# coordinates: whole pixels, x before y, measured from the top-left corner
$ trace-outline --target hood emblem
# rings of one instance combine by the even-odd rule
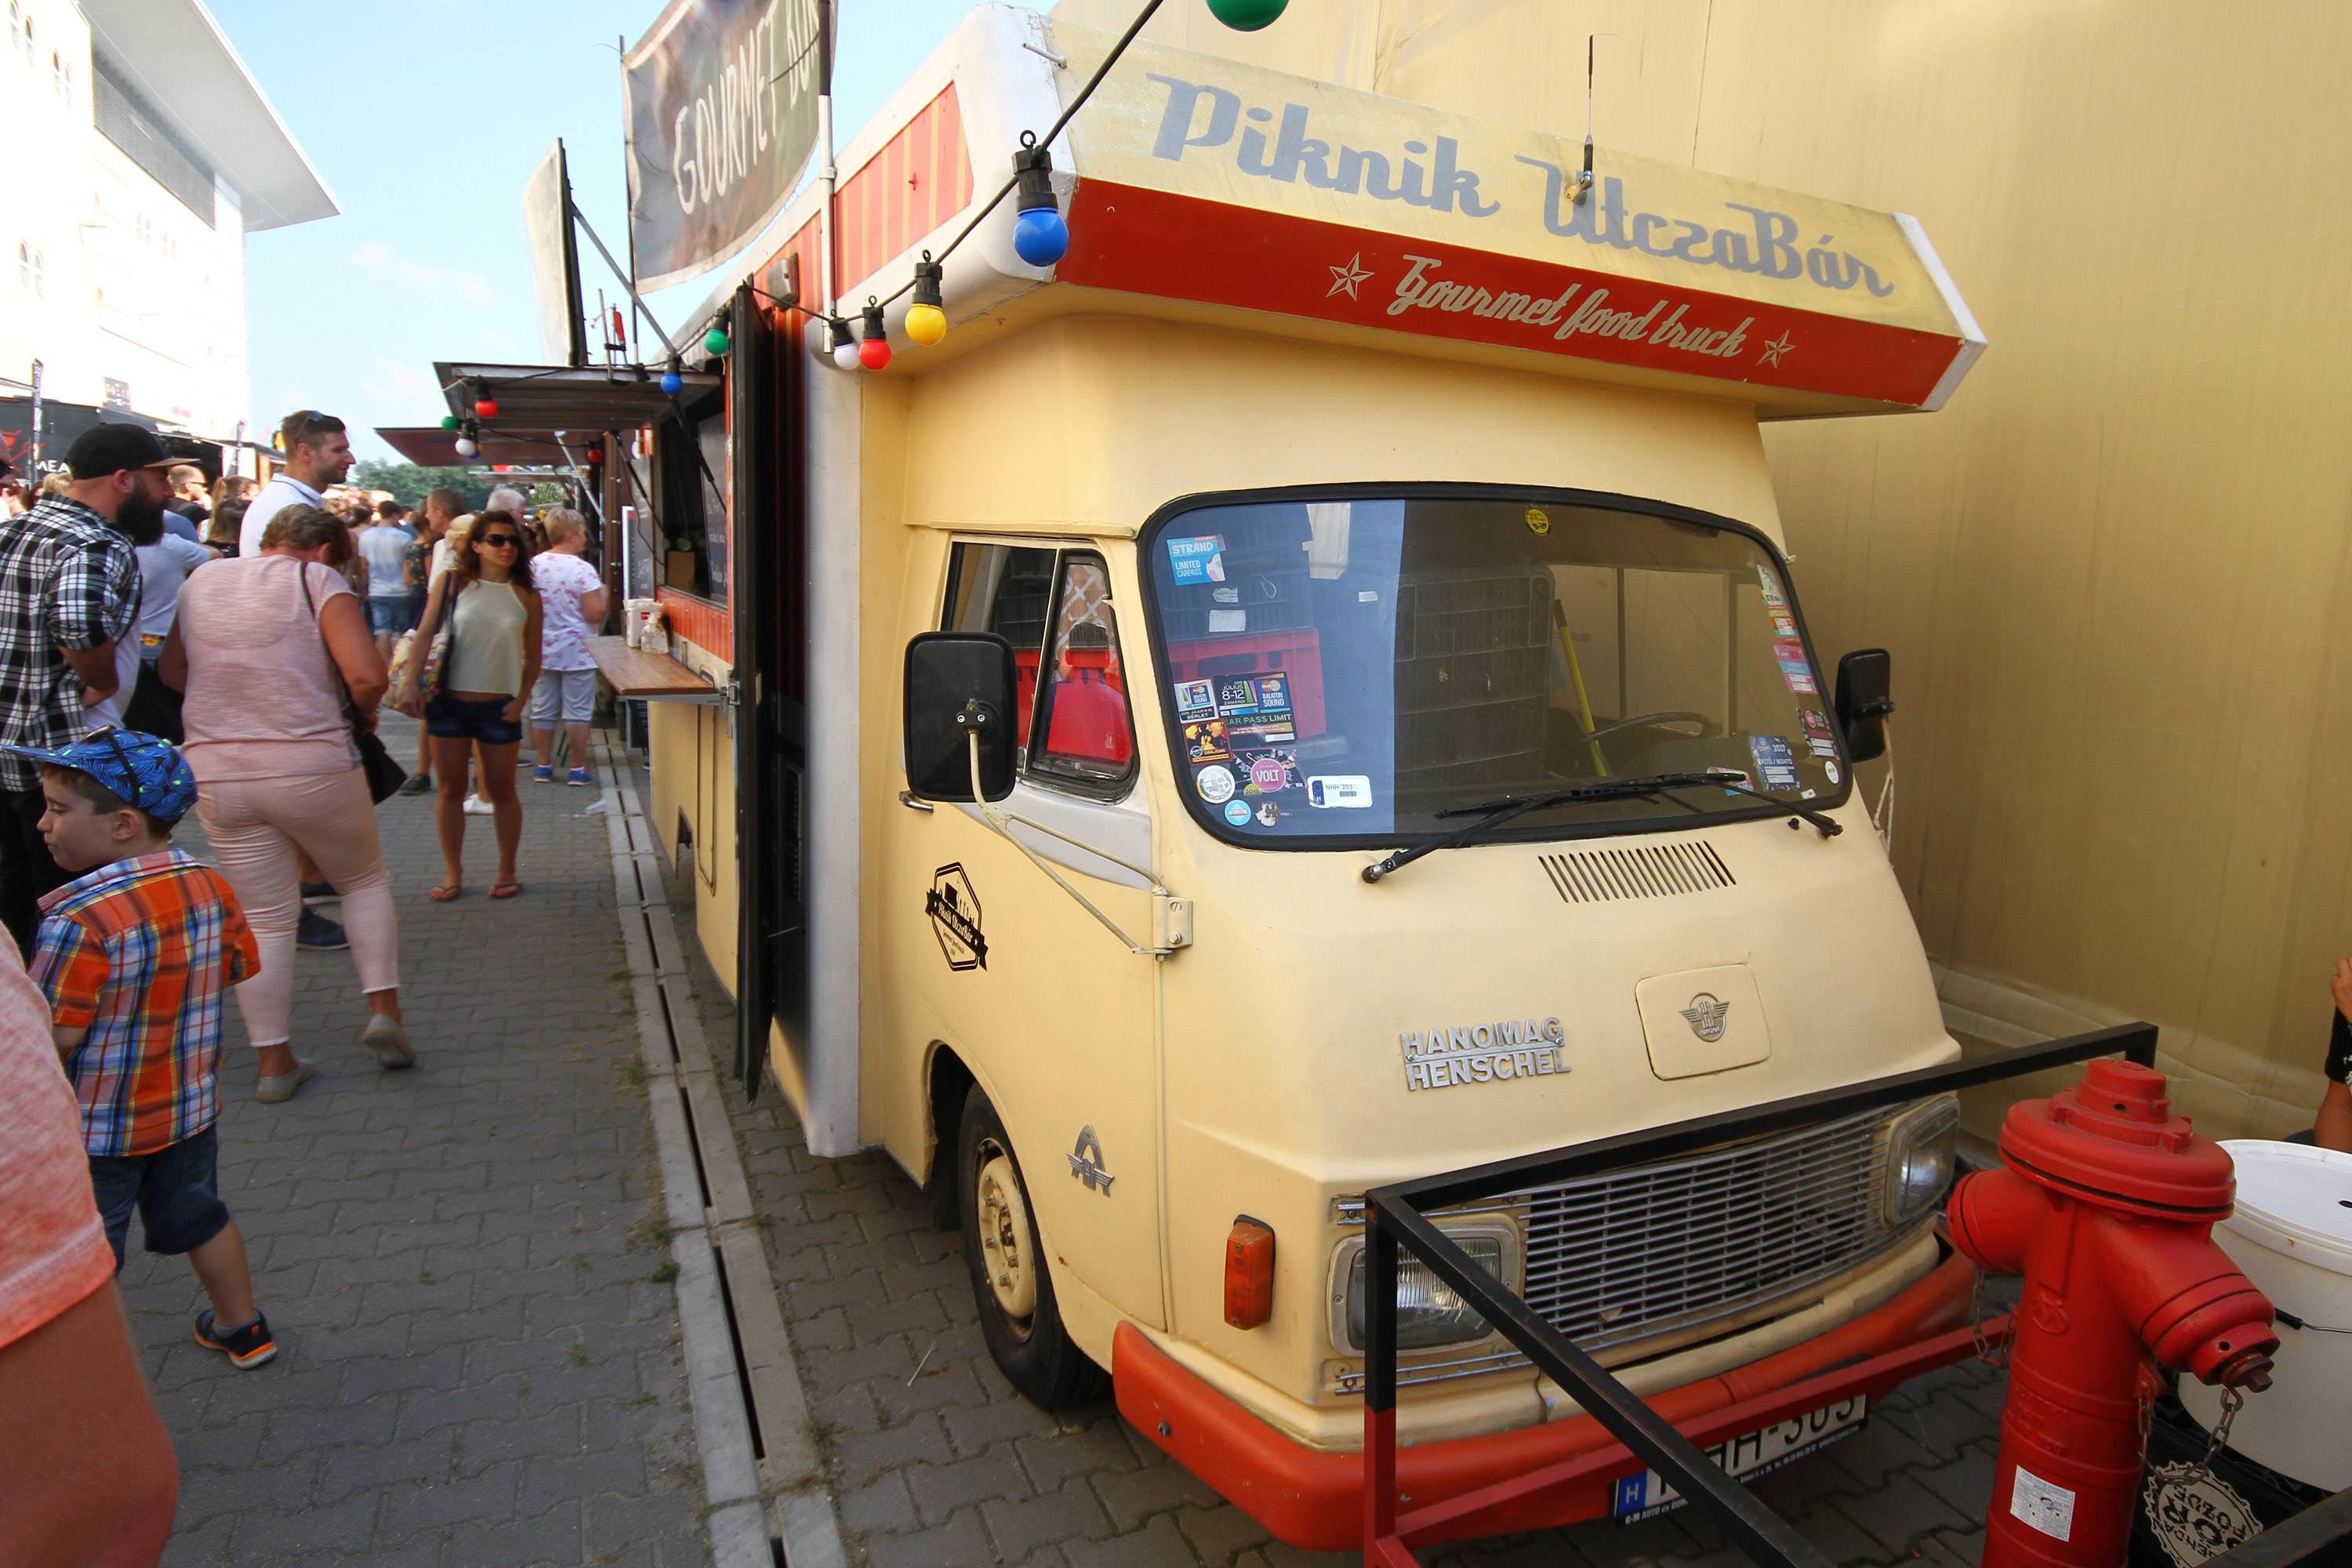
[[[1689,1006],[1680,1010],[1695,1035],[1702,1041],[1711,1043],[1719,1042],[1726,1031],[1726,1018],[1730,1004],[1703,992],[1692,996]]]

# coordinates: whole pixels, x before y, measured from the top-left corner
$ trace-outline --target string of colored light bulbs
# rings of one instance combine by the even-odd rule
[[[886,369],[893,358],[884,315],[887,306],[911,291],[915,299],[903,322],[908,338],[924,347],[938,344],[948,332],[942,289],[944,262],[1010,193],[1020,191],[1013,239],[1016,254],[1031,267],[1052,267],[1066,254],[1070,234],[1052,188],[1051,144],[1089,99],[1165,0],[1148,0],[1096,71],[1043,136],[1024,131],[1021,150],[1013,154],[1014,172],[936,257],[926,248],[910,281],[885,298],[870,297],[861,312],[860,332],[854,334],[848,320],[751,289],[772,306],[794,310],[829,326],[833,363],[840,369]],[[1257,31],[1281,17],[1289,0],[1204,0],[1213,16],[1236,31]],[[454,446],[458,457],[470,458],[478,452],[472,425],[451,416],[442,421],[443,429],[460,431]],[[702,346],[712,358],[726,355],[732,344],[725,327],[714,324],[703,334]],[[675,358],[659,377],[662,393],[675,399],[683,392],[684,381]],[[486,387],[474,406],[478,418],[494,418],[499,407]]]
[[[843,370],[887,368],[893,359],[884,316],[887,307],[911,292],[914,298],[903,322],[908,337],[919,345],[936,345],[948,332],[942,289],[944,262],[1010,193],[1019,192],[1013,236],[1014,250],[1024,262],[1040,268],[1055,266],[1066,254],[1070,234],[1053,191],[1050,145],[1089,99],[1165,0],[1149,0],[1089,79],[1043,135],[1023,132],[1021,149],[1013,154],[1013,173],[936,257],[926,248],[910,281],[885,298],[869,296],[855,334],[848,320],[761,294],[771,302],[826,322],[832,334],[831,358]],[[1223,25],[1239,31],[1257,31],[1281,17],[1289,0],[1205,0],[1209,10]],[[713,353],[725,353],[726,333],[715,326],[704,340]]]

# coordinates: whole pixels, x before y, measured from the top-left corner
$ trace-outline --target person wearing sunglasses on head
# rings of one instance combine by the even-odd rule
[[[423,690],[417,659],[404,666],[395,700],[403,711],[425,718],[436,784],[436,823],[445,859],[446,878],[428,895],[437,902],[454,900],[462,892],[467,752],[478,748],[479,788],[492,807],[499,854],[499,869],[488,890],[490,899],[509,899],[521,892],[515,864],[522,824],[515,778],[525,701],[536,683],[541,656],[542,612],[522,528],[513,512],[493,510],[480,513],[453,552],[450,568],[433,580],[415,645],[428,648],[445,625],[450,636],[436,692]]]

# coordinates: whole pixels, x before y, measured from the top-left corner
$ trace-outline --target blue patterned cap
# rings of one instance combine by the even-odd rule
[[[97,731],[62,751],[0,745],[0,751],[60,767],[84,772],[124,801],[166,825],[178,822],[196,802],[198,787],[182,753],[166,740],[144,732],[111,727]]]

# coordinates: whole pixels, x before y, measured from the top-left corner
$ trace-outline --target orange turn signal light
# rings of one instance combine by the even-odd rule
[[[1246,1215],[1237,1215],[1226,1242],[1224,1281],[1224,1321],[1235,1329],[1251,1330],[1266,1324],[1271,1318],[1276,1247],[1275,1232],[1270,1226]]]

